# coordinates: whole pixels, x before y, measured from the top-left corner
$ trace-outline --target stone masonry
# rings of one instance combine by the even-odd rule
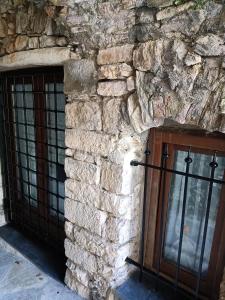
[[[196,8],[193,0],[176,6],[173,0],[115,0],[111,1],[95,0],[57,0],[47,1],[29,0],[0,1],[0,68],[4,61],[14,64],[18,54],[25,57],[34,50],[57,47],[68,47],[73,56],[64,63],[66,104],[66,152],[65,169],[67,177],[65,185],[66,192],[65,205],[66,230],[65,253],[68,259],[65,281],[68,286],[87,299],[106,299],[110,289],[124,281],[132,270],[124,261],[128,255],[138,260],[142,192],[143,188],[143,170],[130,167],[131,159],[143,159],[144,151],[149,128],[169,124],[186,124],[203,128],[212,131],[217,130],[225,133],[225,8],[221,1],[206,1],[203,7]],[[221,300],[225,297],[223,282],[221,288]]]

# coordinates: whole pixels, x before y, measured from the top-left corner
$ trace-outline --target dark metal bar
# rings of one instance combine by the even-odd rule
[[[181,171],[174,170],[167,168],[161,168],[161,167],[149,164],[142,163],[137,161],[131,161],[130,164],[132,166],[143,166],[148,167],[154,169],[161,170],[161,169],[168,172],[180,175],[185,176],[185,172],[181,172]],[[214,177],[214,179],[202,176],[189,173],[188,176],[189,177],[206,181],[221,184],[225,184],[225,181],[216,179]]]
[[[190,156],[190,150],[188,151],[188,155],[185,159],[186,166],[185,179],[184,192],[182,210],[181,219],[180,234],[178,252],[176,268],[175,287],[175,291],[177,290],[179,275],[181,259],[181,253],[182,249],[183,237],[184,224],[186,208],[187,194],[188,183],[189,175],[190,164],[192,163],[192,159]]]
[[[145,233],[146,221],[146,217],[147,193],[147,175],[148,171],[146,167],[145,169],[144,182],[144,191],[143,204],[143,208],[142,225],[141,244],[140,255],[140,275],[139,280],[142,281],[143,277],[144,264],[145,246]],[[148,158],[149,154],[150,156],[150,151],[148,150],[145,151],[146,158],[145,159],[147,164]]]
[[[211,203],[212,196],[213,186],[214,181],[213,180],[215,175],[215,171],[218,166],[218,164],[216,161],[216,153],[215,153],[212,161],[209,165],[211,168],[211,177],[210,175],[211,180],[209,185],[209,189],[207,203],[205,218],[203,233],[202,244],[200,258],[198,273],[197,278],[197,283],[195,293],[195,298],[197,299],[198,297],[200,285],[202,269],[206,241],[208,225],[210,211]]]
[[[167,160],[169,156],[168,150],[168,146],[169,145],[165,144],[163,145],[163,149],[161,161],[161,166],[162,168],[160,171],[160,177],[159,181],[160,181],[158,197],[158,203],[160,203],[161,191],[162,188],[162,207],[160,217],[160,227],[159,246],[160,250],[158,255],[157,268],[157,274],[156,289],[158,289],[158,285],[160,273],[161,260],[163,249],[163,242],[164,236],[163,231],[164,233],[163,222],[163,216],[165,201],[165,191],[166,177],[166,173],[163,169],[164,168],[166,168]]]

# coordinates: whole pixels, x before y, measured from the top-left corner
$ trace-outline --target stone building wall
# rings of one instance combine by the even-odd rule
[[[195,8],[195,2],[189,1],[176,7],[173,0],[124,0],[104,1],[91,0],[13,1],[0,1],[0,54],[0,66],[6,61],[13,64],[18,51],[25,55],[33,49],[60,47],[68,47],[73,55],[64,65],[65,75],[65,92],[68,101],[66,107],[66,156],[65,167],[67,178],[65,185],[66,190],[65,209],[66,225],[65,253],[68,258],[65,281],[68,286],[87,298],[104,299],[109,288],[118,284],[124,280],[132,269],[124,261],[127,256],[138,257],[138,239],[143,182],[143,170],[130,167],[131,159],[143,159],[148,129],[171,121],[179,123],[195,125],[210,130],[225,132],[225,63],[224,26],[225,15],[224,4],[208,0],[202,8]]]

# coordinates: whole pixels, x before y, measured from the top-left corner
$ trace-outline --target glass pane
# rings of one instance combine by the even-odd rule
[[[181,266],[182,266],[192,271],[198,271],[199,266],[206,209],[209,186],[209,182],[192,178],[189,177],[187,191],[187,199],[184,223],[183,238],[181,256]],[[180,234],[181,218],[183,202],[185,180],[184,176],[173,174],[171,180],[166,230],[163,255],[168,260],[177,263]],[[214,184],[213,187],[212,197],[206,242],[202,270],[203,273],[207,273],[216,222],[216,219],[221,192],[221,184]],[[198,153],[190,153],[193,161],[190,167],[190,173],[197,174],[204,176],[210,176],[210,169],[209,164],[212,160],[212,156]],[[175,169],[185,172],[186,165],[184,161],[187,154],[187,152],[178,150],[175,154],[174,170]],[[225,165],[225,157],[218,157],[218,167],[216,170],[216,177],[222,179],[224,175]]]

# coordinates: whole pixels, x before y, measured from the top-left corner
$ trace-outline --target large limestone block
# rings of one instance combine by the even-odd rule
[[[86,183],[77,181],[78,180],[67,179],[65,183],[65,196],[68,198],[84,203],[88,205],[93,206],[100,208],[100,190],[98,186],[87,184]]]
[[[91,273],[93,273],[97,271],[97,265],[95,256],[87,252],[76,244],[77,243],[72,243],[69,239],[65,239],[65,245],[64,243],[65,249],[65,255],[73,262],[81,266],[86,270],[87,270]]]
[[[121,80],[117,80],[115,81],[109,81],[99,82],[97,91],[99,95],[107,97],[112,96],[120,96],[124,95],[128,93],[127,86],[126,82]]]
[[[101,109],[98,103],[92,102],[85,102],[81,101],[83,102],[78,102],[70,103],[66,105],[66,127],[69,128],[76,128],[90,130],[101,130],[102,127],[101,122]]]
[[[96,90],[97,74],[94,61],[89,59],[82,59],[80,60],[69,60],[65,65],[64,71],[65,73],[65,85],[64,87],[65,93],[72,93],[72,92],[80,94],[84,93],[94,93]]]
[[[120,124],[122,121],[122,115],[121,110],[122,112],[122,107],[123,99],[121,98],[112,98],[108,100],[108,98],[103,100],[103,131],[108,133],[111,134],[117,134],[120,129]]]
[[[115,63],[128,62],[132,61],[132,57],[134,45],[128,44],[127,45],[114,47],[105,49],[104,50],[100,50],[97,59],[97,63],[100,65],[113,64]]]
[[[199,37],[196,41],[196,44],[194,48],[194,51],[198,54],[202,56],[216,56],[225,55],[225,51],[224,38],[221,37],[214,34],[210,34],[203,36]]]
[[[75,129],[67,129],[66,132],[66,136],[65,140],[66,146],[70,148],[87,152],[92,153],[99,154],[105,156],[109,155],[110,152],[112,152],[115,146],[115,138],[112,137],[108,135],[99,133],[92,131],[83,131]]]
[[[100,79],[122,79],[131,76],[133,71],[132,67],[126,63],[120,63],[122,64],[105,65],[101,66],[98,71],[99,80]]]
[[[104,212],[99,210],[92,206],[87,205],[73,200],[67,199],[65,199],[65,218],[72,222],[73,223],[90,231],[91,232],[101,236],[104,228],[107,217],[107,213]]]
[[[100,176],[100,172],[99,167],[94,164],[89,163],[75,160],[69,157],[65,159],[65,170],[67,177],[74,179],[91,184],[98,184],[99,182]]]
[[[3,71],[13,69],[18,69],[26,67],[26,68],[38,66],[45,66],[62,65],[71,58],[71,53],[70,49],[61,47],[56,47],[54,48],[48,48],[31,50],[18,52],[1,57],[0,58],[0,71]],[[73,58],[74,56],[76,54],[73,54]]]
[[[26,49],[28,42],[29,38],[28,37],[24,35],[25,36],[21,35],[20,37],[20,35],[16,38],[15,45],[15,49],[16,51],[20,51]]]
[[[82,284],[77,280],[72,272],[68,269],[66,271],[65,279],[65,283],[70,289],[74,291],[79,295],[85,299],[89,299],[90,297],[90,290]]]
[[[189,1],[189,2],[182,5],[180,5],[176,7],[169,7],[162,10],[157,13],[156,17],[158,21],[161,20],[168,18],[171,18],[180,13],[185,11],[190,8],[193,7],[194,3],[193,1]]]
[[[108,212],[115,216],[127,218],[130,218],[131,212],[131,197],[127,196],[115,195],[115,194],[104,191],[101,194],[100,209],[104,211]]]
[[[122,182],[123,170],[122,166],[105,161],[102,165],[101,181],[101,185],[105,190],[116,193],[120,193],[122,189]]]
[[[78,266],[74,264],[71,260],[68,259],[66,263],[66,265],[72,273],[74,278],[78,280],[80,282],[87,287],[88,287],[89,283],[89,279],[90,279],[89,275],[87,271],[85,271]]]
[[[147,71],[156,72],[161,69],[162,63],[162,56],[164,52],[167,48],[169,43],[168,40],[164,39],[158,39],[160,40],[153,41],[149,41],[145,43],[140,44],[134,52],[134,64],[135,68],[141,71]]]

